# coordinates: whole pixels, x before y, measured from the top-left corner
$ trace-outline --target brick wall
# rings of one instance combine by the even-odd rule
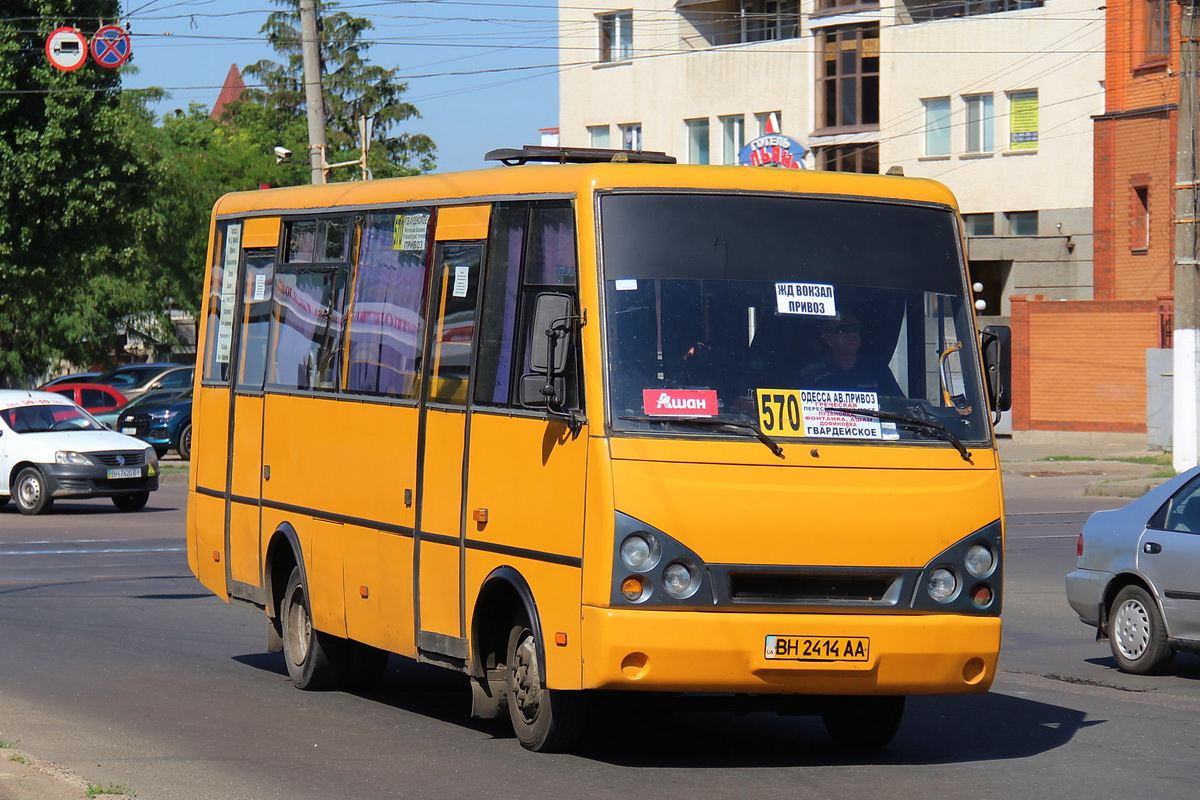
[[[1014,403],[1013,430],[1042,430],[1146,433],[1145,349],[1158,347],[1158,303],[1155,299],[1131,301],[1047,301],[1027,296],[1012,297]]]

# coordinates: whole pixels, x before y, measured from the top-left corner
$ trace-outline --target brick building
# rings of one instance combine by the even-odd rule
[[[1105,111],[1094,118],[1094,254],[1092,299],[1060,301],[1029,294],[1011,297],[1012,321],[1016,343],[1013,430],[1099,431],[1141,433],[1170,416],[1170,395],[1149,384],[1165,360],[1156,351],[1170,346],[1173,269],[1173,190],[1175,165],[1178,52],[1178,7],[1168,0],[1110,0],[1106,12]],[[1151,432],[1151,444],[1166,446],[1165,436]]]

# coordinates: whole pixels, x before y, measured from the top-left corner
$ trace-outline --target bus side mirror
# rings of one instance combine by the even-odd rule
[[[1012,340],[1011,329],[1007,326],[990,325],[985,327],[981,334],[981,344],[983,361],[986,372],[987,386],[991,407],[994,411],[1001,412],[1010,410],[1012,403],[1011,391],[1012,377]]]
[[[561,376],[566,367],[575,319],[572,313],[572,301],[568,295],[557,293],[541,293],[536,297],[532,324],[529,329],[530,374],[523,375],[520,388],[522,405],[530,407],[561,407],[565,392],[565,382]]]

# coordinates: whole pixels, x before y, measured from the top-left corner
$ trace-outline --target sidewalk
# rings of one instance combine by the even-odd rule
[[[1138,497],[1163,482],[1171,471],[1169,453],[1146,450],[1145,434],[1039,432],[1019,432],[1010,437],[1001,437],[998,445],[1006,486],[1032,488],[1034,483],[1050,483],[1065,494],[1101,497]]]

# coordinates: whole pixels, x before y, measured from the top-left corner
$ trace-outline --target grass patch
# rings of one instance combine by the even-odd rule
[[[95,798],[106,795],[129,796],[133,796],[126,786],[122,784],[112,784],[102,785],[89,783],[85,791],[85,796],[89,798]]]
[[[1175,477],[1178,473],[1173,468],[1167,467],[1167,468],[1156,471],[1146,477],[1150,479],[1167,478]]]
[[[8,756],[9,761],[21,764],[28,767],[31,763],[29,758],[19,753],[14,753]]]
[[[16,742],[9,742],[4,740],[0,740],[0,749],[3,749],[15,747]]]
[[[1044,457],[1038,460],[1046,462],[1071,462],[1110,461],[1135,464],[1168,466],[1172,464],[1172,455],[1167,453],[1153,455],[1109,458],[1100,459],[1095,457],[1087,456],[1060,455]],[[1159,474],[1154,477],[1164,477]],[[1172,471],[1171,475],[1176,474]]]

